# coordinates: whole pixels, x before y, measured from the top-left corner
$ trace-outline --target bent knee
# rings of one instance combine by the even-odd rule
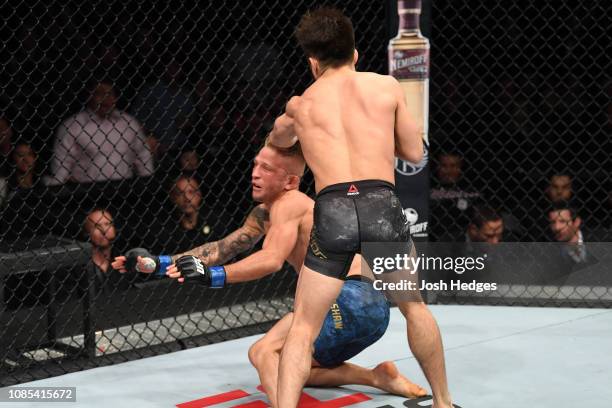
[[[248,351],[248,356],[249,360],[254,367],[257,367],[261,359],[262,352],[264,348],[261,341],[258,341],[253,344],[250,347]]]
[[[248,358],[252,365],[256,367],[261,364],[262,360],[269,358],[271,354],[280,352],[280,348],[282,348],[282,344],[279,345],[275,342],[265,341],[265,339],[260,339],[251,346],[248,351]]]

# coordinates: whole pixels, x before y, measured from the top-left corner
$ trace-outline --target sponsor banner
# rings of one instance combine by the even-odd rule
[[[418,163],[413,163],[396,158],[395,163],[395,175],[396,191],[401,203],[410,226],[410,230],[413,238],[417,241],[426,241],[428,234],[429,192],[429,168],[428,164],[429,160],[428,146],[424,143],[424,152],[423,159]]]
[[[389,51],[389,72],[392,72],[393,76],[399,80],[424,80],[429,78],[429,49],[421,49],[403,50],[393,49]]]

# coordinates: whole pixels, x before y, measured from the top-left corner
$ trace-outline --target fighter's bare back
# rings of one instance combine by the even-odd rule
[[[293,121],[293,128],[301,144],[306,161],[313,172],[317,192],[330,184],[368,179],[377,179],[394,183],[394,155],[409,159],[418,159],[417,153],[422,153],[422,140],[417,136],[416,127],[405,110],[403,92],[394,78],[367,72],[355,72],[349,66],[323,73],[300,97],[293,97],[288,104],[286,113]]]

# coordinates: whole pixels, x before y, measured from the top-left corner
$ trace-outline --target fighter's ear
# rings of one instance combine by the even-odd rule
[[[355,48],[353,58],[353,65],[356,65],[358,60],[359,55],[357,50]]]
[[[318,77],[319,66],[319,62],[314,58],[312,57],[308,57],[308,60],[311,71],[312,74],[315,79]]]
[[[299,176],[295,175],[288,175],[288,179],[286,185],[285,184],[285,189],[289,191],[290,190],[299,189],[301,179]]]

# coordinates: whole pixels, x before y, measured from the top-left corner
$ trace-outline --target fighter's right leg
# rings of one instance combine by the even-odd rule
[[[408,301],[404,302],[398,302],[398,307],[406,319],[407,325],[407,334],[410,348],[420,365],[432,389],[433,399],[433,408],[439,408],[452,407],[450,395],[448,389],[444,358],[444,352],[439,329],[435,320],[431,313],[425,304],[421,302]]]
[[[278,406],[284,408],[293,408],[297,407],[303,386],[309,378],[312,362],[313,344],[321,328],[327,313],[342,289],[343,281],[339,279],[321,274],[303,265],[299,278],[295,299],[295,310],[292,324],[282,351],[280,362],[278,385]]]

